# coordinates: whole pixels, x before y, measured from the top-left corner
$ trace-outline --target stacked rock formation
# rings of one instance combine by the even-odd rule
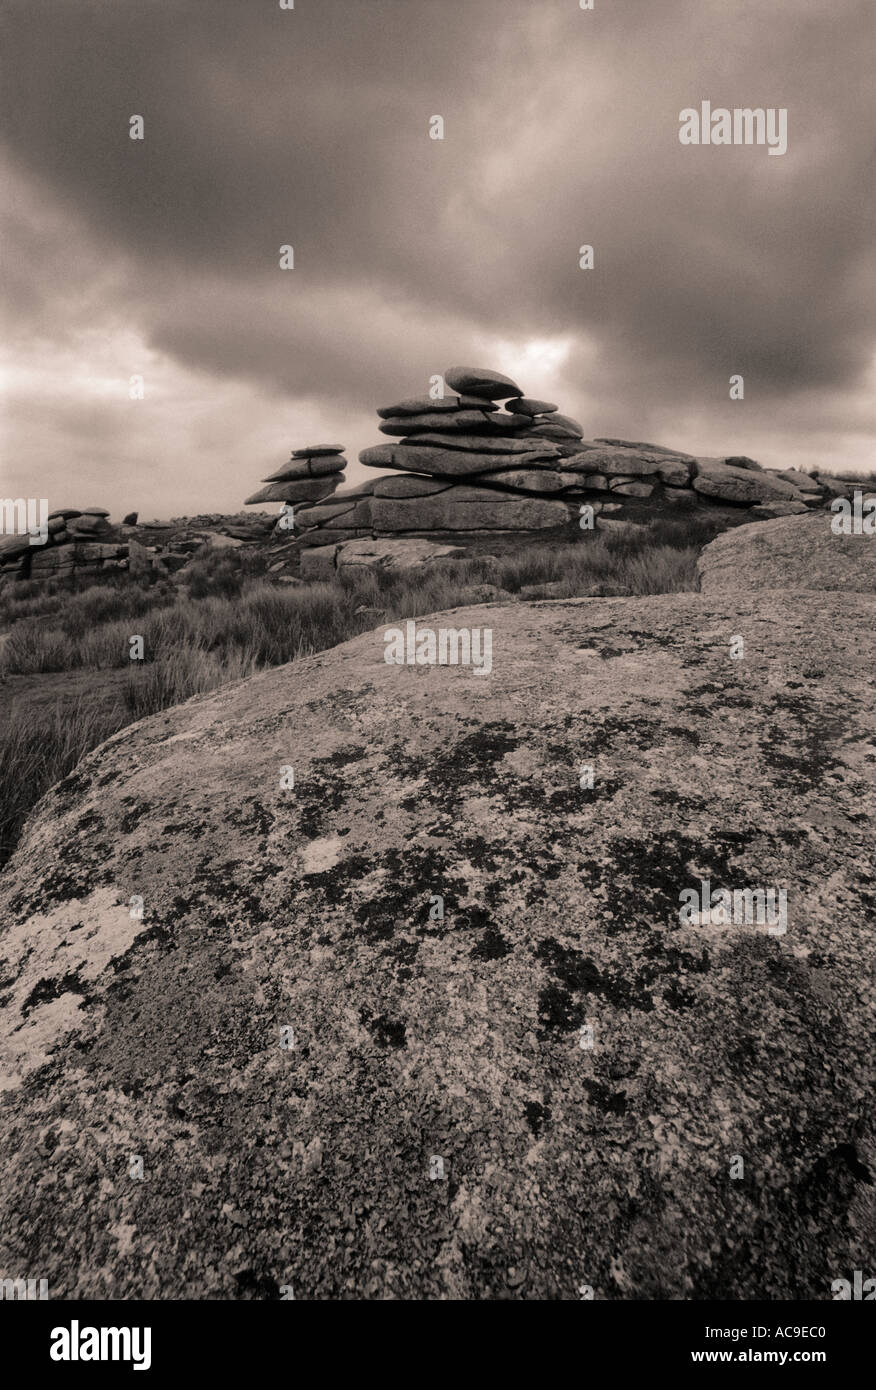
[[[424,530],[457,531],[545,531],[569,524],[569,508],[557,495],[581,490],[578,475],[565,469],[565,458],[574,455],[584,430],[576,421],[559,414],[557,405],[525,397],[516,383],[499,373],[458,366],[445,373],[445,382],[459,394],[436,401],[413,399],[379,410],[381,432],[399,440],[363,451],[359,458],[366,466],[398,469],[402,476],[379,479],[373,488],[372,519],[377,533]]]
[[[93,506],[82,510],[75,508],[61,508],[50,513],[47,522],[47,539],[45,543],[32,544],[28,535],[11,535],[0,538],[0,579],[7,578],[42,580],[61,580],[77,575],[88,576],[106,569],[116,568],[128,556],[127,546],[118,542],[108,520],[109,512],[104,508]]]
[[[274,502],[293,503],[314,503],[332,495],[343,478],[346,464],[342,445],[316,445],[294,450],[288,463],[275,473],[263,480],[267,485],[246,499],[245,506]]]
[[[415,397],[378,410],[380,431],[392,441],[364,450],[358,457],[365,466],[395,473],[344,491],[296,513],[296,526],[305,529],[308,546],[356,538],[443,533],[578,532],[583,502],[591,506],[595,528],[608,530],[653,519],[655,508],[667,511],[706,504],[725,508],[728,520],[765,519],[822,504],[827,486],[793,470],[775,474],[745,456],[698,457],[662,446],[605,437],[584,441],[582,425],[560,412],[554,403],[526,397],[514,381],[499,373],[479,368],[453,367],[443,377],[454,393],[439,399]],[[270,500],[265,492],[250,500]]]

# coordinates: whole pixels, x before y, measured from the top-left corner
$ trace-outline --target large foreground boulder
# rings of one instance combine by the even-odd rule
[[[387,665],[383,629],[134,724],[111,739],[43,798],[0,884],[0,1188],[0,1272],[48,1278],[51,1298],[268,1298],[290,1284],[298,1298],[577,1298],[585,1285],[599,1298],[826,1298],[832,1280],[869,1267],[872,1205],[872,995],[867,983],[876,930],[872,880],[874,603],[865,596],[785,593],[588,600],[478,607],[418,620],[419,628],[492,629],[492,667]],[[680,893],[704,879],[718,887],[787,889],[787,929],[681,925]],[[744,660],[731,659],[734,636],[745,637]]]
[[[831,528],[838,520],[828,509],[801,516],[793,516],[742,525],[719,536],[704,549],[698,561],[701,589],[705,593],[734,592],[744,590],[811,589],[876,594],[876,535],[836,534]]]

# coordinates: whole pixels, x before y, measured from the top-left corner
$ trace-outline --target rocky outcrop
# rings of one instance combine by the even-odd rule
[[[275,516],[244,514],[235,515],[205,514],[198,517],[136,523],[127,520],[117,527],[110,524],[107,510],[95,508],[86,513],[70,508],[54,512],[48,520],[48,543],[31,546],[27,536],[0,538],[0,588],[24,580],[55,588],[74,586],[126,572],[139,583],[178,574],[204,548],[233,547],[266,540],[276,523]],[[94,519],[95,526],[82,525],[87,516]]]
[[[346,462],[341,445],[321,444],[292,450],[289,462],[263,481],[267,485],[246,499],[245,506],[276,502],[288,504],[315,502],[332,495],[344,477]]]
[[[869,1266],[873,1219],[872,1018],[865,974],[875,946],[872,871],[874,622],[870,596],[782,592],[492,605],[418,619],[418,627],[492,630],[492,669],[385,664],[383,629],[142,721],[115,736],[44,797],[0,883],[0,1185],[0,1269],[47,1277],[53,1298],[273,1298],[289,1284],[299,1298],[577,1298],[584,1284],[600,1299],[829,1299],[831,1279]],[[787,932],[679,922],[680,893],[705,879],[724,888],[787,888]],[[730,659],[733,635],[745,635],[745,660]]]
[[[74,578],[88,579],[104,572],[127,567],[127,546],[116,529],[111,526],[107,509],[94,505],[82,510],[75,508],[59,508],[50,513],[47,519],[45,539],[32,545],[29,535],[12,535],[0,537],[0,589],[8,582],[23,580],[54,584]]]
[[[623,506],[623,515],[613,517],[614,533],[684,509],[709,507],[712,519],[737,525],[746,510],[757,520],[821,505],[827,490],[804,474],[769,472],[747,456],[699,457],[659,445],[605,437],[585,441],[581,422],[559,412],[557,404],[524,396],[512,380],[487,368],[450,368],[443,378],[456,395],[412,397],[378,409],[378,431],[393,437],[390,442],[362,450],[358,458],[366,467],[400,472],[399,491],[373,487],[370,500],[351,505],[352,493],[318,499],[323,505],[299,510],[294,522],[306,546],[337,542],[344,530],[362,539],[434,532],[470,537],[472,542],[493,530],[512,530],[544,538],[544,531],[581,539],[583,507],[591,510],[584,518],[586,529],[605,529],[602,494],[611,493]],[[283,470],[249,501],[292,500],[280,492],[294,476]],[[496,494],[519,493],[520,500],[513,509]],[[405,505],[386,505],[389,498],[405,501]]]
[[[794,516],[738,527],[721,535],[704,549],[698,561],[701,589],[705,594],[755,590],[809,589],[868,594],[876,594],[876,535],[837,534],[832,528],[833,518],[830,512],[821,511],[805,516]]]

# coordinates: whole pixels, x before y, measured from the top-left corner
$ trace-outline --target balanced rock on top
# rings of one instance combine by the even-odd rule
[[[446,383],[455,391],[492,400],[505,400],[511,397],[521,397],[523,392],[508,376],[486,369],[467,367],[452,367],[445,372],[444,377]]]

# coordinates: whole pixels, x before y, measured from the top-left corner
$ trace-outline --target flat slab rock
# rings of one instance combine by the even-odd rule
[[[697,563],[703,592],[711,593],[744,590],[812,589],[876,595],[876,535],[834,535],[830,529],[834,516],[828,509],[816,512],[747,524],[725,532],[705,547]]]
[[[288,1283],[300,1298],[576,1298],[583,1282],[601,1299],[827,1299],[836,1273],[868,1268],[873,1213],[872,1024],[864,973],[876,947],[872,889],[874,623],[866,595],[782,592],[480,605],[418,620],[418,626],[492,629],[492,671],[385,664],[384,625],[334,649],[231,685],[126,727],[42,798],[0,883],[1,1269],[40,1272],[57,1298],[196,1299],[275,1296]],[[704,876],[718,886],[788,886],[788,933],[681,926],[678,894]],[[129,1180],[129,1154],[143,1154],[147,1181]],[[728,659],[731,636],[746,634],[745,660]],[[580,789],[579,766],[595,763],[594,789]],[[745,1155],[745,1181],[728,1178],[735,1153]],[[296,786],[282,791],[279,770],[292,762]],[[442,893],[444,920],[430,918],[431,895]],[[590,1023],[596,1046],[582,1050],[579,1029]],[[142,921],[128,912],[133,893],[145,899]]]
[[[564,503],[510,492],[504,493],[469,487],[453,487],[430,497],[403,499],[379,497],[372,498],[371,517],[376,532],[404,532],[430,530],[462,531],[493,528],[529,531],[550,529],[567,524],[570,514]]]
[[[305,478],[271,483],[261,489],[247,499],[244,505],[255,505],[268,502],[285,501],[291,503],[301,501],[317,501],[332,494],[338,486],[339,473],[336,472],[321,478]]]
[[[342,455],[327,455],[325,456],[311,456],[304,458],[295,457],[275,473],[265,478],[264,482],[279,482],[295,479],[304,479],[324,476],[343,471],[346,466],[346,458]]]
[[[446,477],[461,476],[505,468],[513,469],[524,468],[540,463],[546,464],[559,455],[546,456],[544,452],[533,448],[509,453],[495,453],[488,451],[477,453],[460,450],[402,445],[385,445],[362,450],[359,457],[364,466],[396,469]]]
[[[511,413],[524,414],[531,417],[557,412],[559,407],[551,402],[525,397],[510,398],[506,403],[507,407]]]
[[[299,509],[295,517],[295,528],[326,525],[345,529],[371,526],[371,496],[362,496],[339,499],[332,498],[321,504]]]
[[[406,538],[402,539],[381,539],[352,541],[338,547],[336,561],[337,569],[360,567],[387,570],[404,570],[421,568],[435,561],[464,556],[466,552],[464,547],[442,544],[423,539]]]
[[[402,415],[416,415],[470,409],[482,411],[496,411],[499,407],[490,400],[473,396],[448,395],[437,399],[427,396],[423,396],[406,399],[394,406],[378,408],[377,413],[380,418],[390,418]]]
[[[505,454],[510,453],[531,453],[543,458],[559,456],[559,448],[555,443],[533,439],[522,439],[512,435],[458,435],[427,432],[410,440],[382,448],[416,451],[419,456],[424,449],[431,449],[433,460],[437,451],[446,452],[453,451],[460,452]],[[360,453],[360,461],[364,461],[363,454],[371,454],[373,450],[366,450]],[[427,461],[430,455],[422,454]]]
[[[378,426],[379,431],[384,434],[401,436],[429,431],[464,432],[472,429],[487,428],[491,422],[489,414],[481,410],[461,410],[454,412],[431,412],[415,415],[382,418]]]

